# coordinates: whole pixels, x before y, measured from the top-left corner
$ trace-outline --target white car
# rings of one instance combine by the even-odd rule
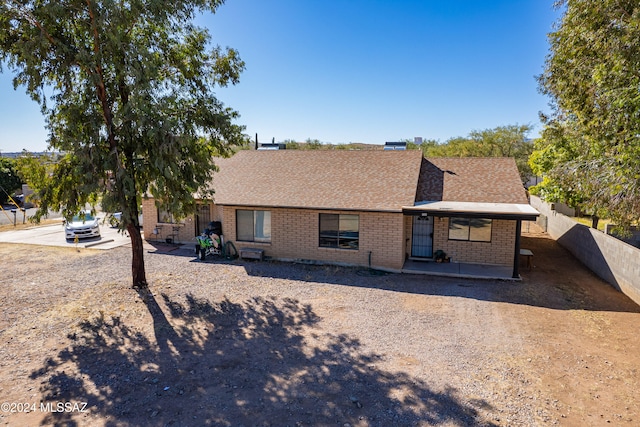
[[[109,223],[111,227],[117,227],[119,226],[121,221],[122,221],[122,212],[113,212],[109,217]],[[140,206],[140,212],[138,218],[140,227],[144,224],[143,223],[142,206]]]
[[[81,238],[100,237],[99,219],[88,212],[82,212],[78,215],[74,216],[71,220],[65,223],[65,235],[67,240],[74,240],[76,237]]]

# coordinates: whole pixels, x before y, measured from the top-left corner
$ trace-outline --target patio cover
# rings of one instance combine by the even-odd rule
[[[537,210],[528,204],[506,203],[468,202],[442,201],[434,201],[432,202],[419,202],[412,206],[403,206],[403,213],[409,215],[417,215],[426,214],[441,217],[470,217],[500,219],[523,220],[535,221],[540,214]]]

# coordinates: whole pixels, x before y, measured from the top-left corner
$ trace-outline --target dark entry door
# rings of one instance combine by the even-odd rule
[[[196,235],[200,235],[207,227],[211,221],[210,204],[197,204],[196,223]]]
[[[412,246],[411,257],[429,258],[433,258],[433,228],[434,226],[433,217],[429,216],[413,216]]]

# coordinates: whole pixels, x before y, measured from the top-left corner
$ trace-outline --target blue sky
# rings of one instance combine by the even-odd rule
[[[553,0],[332,0],[229,0],[213,15],[200,18],[199,25],[209,28],[214,44],[236,48],[247,65],[238,85],[216,90],[219,99],[242,114],[238,123],[246,126],[246,133],[252,137],[257,133],[261,142],[314,139],[334,143],[364,142],[376,144],[418,136],[443,142],[452,137],[468,135],[472,131],[512,124],[533,124],[535,129],[530,136],[535,137],[540,129],[538,111],[548,111],[548,99],[538,93],[535,76],[541,74],[548,49],[547,35],[560,13],[552,8]],[[21,89],[13,90],[7,67],[0,76],[0,151],[45,150],[47,133],[39,108]]]

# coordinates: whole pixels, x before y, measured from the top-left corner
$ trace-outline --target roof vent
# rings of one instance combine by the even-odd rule
[[[407,143],[405,142],[385,142],[384,150],[406,150],[407,148]]]
[[[260,143],[258,148],[256,149],[259,150],[282,150],[286,149],[286,144],[282,143]]]
[[[255,149],[258,150],[282,150],[286,149],[286,144],[284,143],[275,143],[275,137],[273,138],[271,143],[259,143],[258,140],[258,135],[256,132],[255,137]]]

